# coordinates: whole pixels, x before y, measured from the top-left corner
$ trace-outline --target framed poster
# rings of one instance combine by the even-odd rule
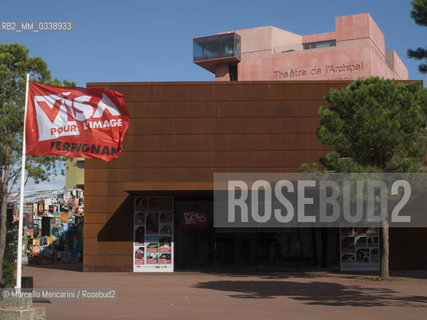
[[[174,253],[173,246],[173,197],[156,197],[134,196],[134,233],[133,256],[133,272],[174,272],[173,257]]]
[[[357,228],[340,228],[340,271],[380,271],[380,261],[379,234],[377,226],[369,226],[371,227]]]

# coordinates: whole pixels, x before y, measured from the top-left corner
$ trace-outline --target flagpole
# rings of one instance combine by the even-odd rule
[[[24,118],[23,137],[22,150],[21,171],[21,175],[20,198],[19,212],[18,229],[18,235],[17,258],[17,269],[16,288],[19,289],[21,288],[22,266],[22,249],[23,227],[23,220],[24,198],[25,176],[26,150],[26,121],[28,101],[29,89],[29,73],[27,73],[26,78],[26,91],[24,111]]]

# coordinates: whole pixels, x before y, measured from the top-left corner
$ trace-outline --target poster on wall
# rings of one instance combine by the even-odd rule
[[[378,229],[375,225],[370,227],[358,228],[340,228],[340,271],[380,271],[380,260],[379,256],[380,252],[379,245],[379,236]]]
[[[34,222],[33,211],[33,203],[26,203],[25,202],[23,211],[24,217],[24,221],[23,225],[28,228],[30,228],[32,223]]]
[[[133,256],[134,262],[133,272],[173,272],[173,197],[151,197],[136,196],[134,199],[134,244],[133,246],[134,252]]]
[[[184,209],[183,211],[182,222],[182,227],[185,228],[197,229],[204,230],[208,228],[209,224],[208,216],[205,212],[201,212],[196,210],[188,210]]]
[[[38,202],[38,208],[37,210],[39,215],[43,215],[44,213],[44,206],[45,202],[46,201],[42,200]]]

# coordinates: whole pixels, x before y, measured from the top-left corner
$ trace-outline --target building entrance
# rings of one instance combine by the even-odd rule
[[[200,200],[175,197],[174,205],[175,237],[175,270],[210,270],[215,271],[228,270],[251,271],[292,269],[309,269],[318,268],[339,269],[339,234],[338,229],[292,228],[213,228],[213,202],[211,198],[199,199]]]

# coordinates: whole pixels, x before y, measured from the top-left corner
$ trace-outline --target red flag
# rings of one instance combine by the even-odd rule
[[[29,91],[26,124],[26,155],[53,155],[102,159],[108,161],[118,157],[122,149],[122,142],[129,123],[129,114],[125,106],[124,96],[117,91],[98,88],[92,89],[77,87],[60,87],[50,86],[29,82]]]

